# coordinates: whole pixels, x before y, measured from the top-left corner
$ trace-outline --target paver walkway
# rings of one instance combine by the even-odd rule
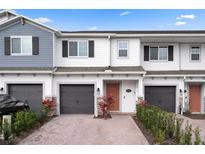
[[[59,145],[60,144],[75,144],[80,145],[84,144],[88,145],[92,144],[97,145],[111,145],[126,144],[124,145],[148,144],[146,139],[138,127],[133,120],[131,116],[127,115],[113,115],[113,118],[108,120],[100,119],[93,119],[93,115],[62,115],[55,118],[46,124],[26,138],[18,144],[35,144],[33,145],[39,144],[43,145],[48,144],[52,145],[55,144]]]

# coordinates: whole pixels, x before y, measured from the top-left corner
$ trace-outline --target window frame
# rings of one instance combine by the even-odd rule
[[[10,51],[12,52],[10,52],[12,56],[29,56],[33,55],[32,50],[33,43],[32,40],[32,36],[10,36]],[[29,53],[24,53],[23,50],[23,44],[22,46],[23,42],[22,40],[26,38],[30,38],[31,40],[31,52]],[[20,53],[13,53],[13,49],[11,48],[13,48],[12,44],[13,45],[12,39],[15,39],[16,38],[20,39]]]
[[[169,53],[168,49],[168,45],[149,45],[149,57],[149,61],[154,62],[168,62],[169,56],[168,58],[169,54],[168,51]],[[160,54],[159,49],[161,47],[166,47],[167,49],[167,59],[163,60],[161,60],[159,59],[160,55],[159,52]],[[150,48],[153,48],[151,47],[156,47],[158,52],[157,58],[158,56],[157,60],[154,60],[150,59],[151,57],[151,52]]]
[[[87,40],[68,40],[68,50],[69,54],[68,52],[68,57],[73,58],[88,58],[89,56],[89,41]],[[87,48],[87,55],[85,56],[79,56],[79,42],[86,42],[87,46],[86,50]],[[70,43],[69,45],[70,42],[77,42],[77,56],[71,56],[70,53],[69,47]]]
[[[129,40],[117,40],[117,44],[118,48],[117,47],[118,53],[118,58],[123,58],[121,59],[125,58],[129,58]],[[122,50],[126,50],[124,49],[120,49],[119,45],[120,43],[121,42],[126,42],[127,44],[127,56],[120,56],[120,52],[118,51]]]
[[[190,62],[201,62],[201,45],[191,45],[190,48]],[[193,55],[192,51],[192,47],[199,47],[199,54],[198,52],[199,56],[199,60],[192,60],[192,53]]]

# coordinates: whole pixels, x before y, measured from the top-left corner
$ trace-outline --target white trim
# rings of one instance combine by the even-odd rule
[[[189,52],[190,62],[201,62],[201,45],[190,45]],[[192,47],[199,47],[199,53],[195,53],[198,54],[199,54],[199,60],[192,60],[192,53],[193,55]]]
[[[11,56],[32,56],[33,55],[32,52],[32,48],[33,44],[32,40],[32,36],[25,35],[23,36],[10,36],[10,48],[11,54],[10,52]],[[23,53],[23,48],[22,50],[23,44],[23,39],[27,38],[26,39],[28,38],[31,39],[31,52],[29,53]],[[20,46],[21,50],[20,48],[20,53],[13,53],[13,49],[12,45],[13,45],[12,41],[14,41],[11,39],[16,39],[14,38],[20,39]]]
[[[168,62],[168,45],[149,45],[149,60],[151,62]],[[160,60],[160,56],[159,52],[160,54],[159,49],[161,47],[166,47],[167,49],[167,59],[165,60]],[[151,51],[150,48],[152,48],[153,47],[157,47],[158,54],[158,58],[159,59],[155,60],[150,59],[151,55]]]
[[[68,40],[68,58],[88,58],[89,56],[89,42],[88,44],[89,40],[85,39],[84,40],[82,39],[81,41],[81,39],[77,40]],[[79,46],[80,42],[86,42],[87,46],[87,55],[85,56],[79,56]],[[77,42],[77,56],[70,56],[69,46],[70,44],[69,43],[72,42]]]
[[[124,59],[125,57],[125,59],[129,58],[129,40],[117,40],[117,44],[118,56],[119,59]],[[121,42],[126,42],[127,46],[126,44],[127,47],[122,49],[120,49],[119,45],[120,43]],[[127,56],[120,56],[119,50],[120,52],[120,50],[127,50]]]
[[[18,85],[23,84],[42,84],[42,99],[45,99],[45,81],[28,81],[30,82],[26,81],[5,81],[4,84],[4,86],[6,94],[8,94],[8,85],[11,84],[20,84]]]
[[[179,94],[178,92],[179,88],[179,84],[167,83],[144,83],[144,100],[145,98],[145,87],[148,86],[175,86],[176,87],[175,90],[176,90],[175,93],[175,98],[176,96],[175,101],[175,113],[178,113],[179,100],[178,102]]]

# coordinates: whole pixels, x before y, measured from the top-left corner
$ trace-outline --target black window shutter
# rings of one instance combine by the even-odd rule
[[[144,46],[144,61],[149,61],[149,46]]]
[[[66,40],[62,41],[62,56],[64,57],[68,57],[68,41],[64,41]]]
[[[5,55],[10,55],[11,54],[10,41],[10,37],[5,37],[4,40],[4,45]]]
[[[33,55],[39,55],[39,37],[32,37],[32,51]]]
[[[173,45],[169,45],[168,48],[168,61],[173,61],[174,54],[173,49]]]
[[[89,57],[94,57],[94,40],[90,40],[89,43]]]

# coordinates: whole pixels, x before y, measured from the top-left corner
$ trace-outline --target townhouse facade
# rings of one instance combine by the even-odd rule
[[[98,113],[98,97],[112,95],[116,101],[111,107],[112,112],[123,113],[133,113],[139,100],[143,99],[148,103],[158,106],[168,111],[177,113],[188,112],[195,114],[204,114],[205,112],[205,41],[205,31],[201,30],[167,31],[72,31],[59,31],[44,25],[24,16],[7,10],[0,12],[0,90],[1,94],[8,94],[22,100],[27,101],[34,111],[39,111],[41,106],[42,99],[51,98],[56,98],[57,106],[57,114],[94,114],[96,117]]]

